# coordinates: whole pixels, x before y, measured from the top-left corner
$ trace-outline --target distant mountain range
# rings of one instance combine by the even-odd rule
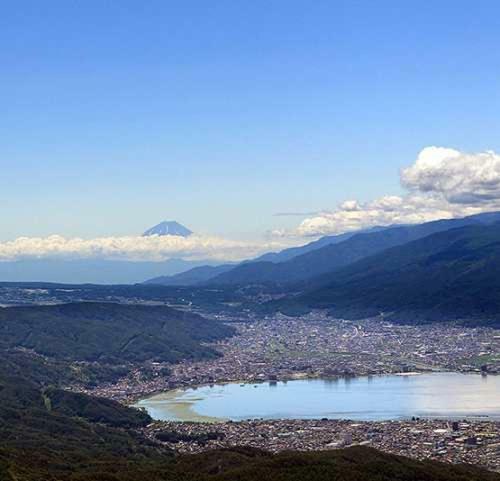
[[[368,229],[364,229],[356,231],[344,233],[338,235],[324,236],[319,239],[302,246],[294,247],[285,249],[279,252],[275,252],[267,253],[251,261],[252,262],[272,262],[276,263],[280,262],[284,262],[298,256],[318,249],[330,245],[337,244],[346,240],[357,234],[362,233],[376,232],[386,229],[390,227],[377,226]]]
[[[500,309],[500,213],[486,213],[460,219],[442,220],[415,225],[391,226],[370,231],[326,238],[299,248],[266,256],[234,266],[199,267],[170,278],[151,281],[164,283],[232,287],[267,285],[278,289],[287,296],[279,301],[267,303],[263,308],[291,313],[313,308],[330,308],[334,315],[350,318],[383,315],[393,320],[424,322],[439,320],[478,320],[489,325],[499,325],[498,316]],[[267,258],[284,259],[293,256],[280,262],[262,261]]]
[[[234,268],[234,264],[224,264],[216,266],[204,265],[190,269],[175,275],[167,276],[161,276],[153,278],[144,282],[146,284],[168,286],[192,286],[209,281],[209,280]]]
[[[306,307],[330,307],[345,315],[362,315],[384,312],[395,312],[404,317],[405,305],[409,316],[414,316],[417,310],[429,317],[438,317],[444,313],[475,317],[492,315],[500,305],[485,280],[488,276],[480,268],[484,263],[490,271],[496,267],[495,235],[500,240],[500,231],[495,229],[500,220],[500,211],[458,219],[442,220],[415,225],[400,225],[376,228],[333,236],[327,236],[303,246],[265,255],[239,264],[218,264],[213,262],[173,259],[163,262],[142,262],[91,260],[28,260],[0,263],[0,281],[39,281],[69,283],[131,284],[145,281],[144,285],[225,287],[256,286],[272,286],[287,295],[294,293],[293,299],[288,298],[280,304]],[[468,235],[464,257],[460,257],[461,253],[445,243],[458,228]],[[167,222],[148,230],[153,235],[181,235],[183,225]],[[432,271],[429,263],[439,255],[448,256],[455,264],[432,263]],[[404,261],[416,264],[410,269],[407,264],[393,264],[404,251]],[[413,259],[412,254],[421,246],[426,246],[419,259]],[[475,282],[479,290],[474,292],[473,284],[461,285],[458,278]],[[428,288],[433,290],[426,296],[419,293]],[[470,300],[459,302],[454,296]],[[495,286],[496,279],[492,278],[489,285]],[[493,239],[488,245],[484,245],[485,239]],[[482,231],[491,233],[483,239]],[[447,290],[447,285],[454,286],[454,291]],[[421,261],[426,263],[426,270],[420,265]],[[408,294],[399,286],[407,286]],[[432,282],[428,282],[427,277],[432,275]],[[479,259],[478,264],[471,261],[475,258]],[[390,272],[383,269],[394,266]],[[435,296],[441,299],[438,304]]]
[[[363,259],[335,272],[329,273],[313,280],[303,294],[293,299],[294,304],[332,309],[335,315],[351,317],[365,317],[384,313],[394,320],[421,322],[460,319],[481,319],[491,325],[500,326],[498,314],[500,310],[500,222],[490,225],[470,225],[436,233]]]
[[[154,284],[168,286],[192,286],[210,281],[220,275],[232,270],[238,265],[245,266],[261,262],[267,262],[278,263],[285,262],[293,258],[321,248],[325,246],[339,243],[350,238],[357,233],[368,232],[376,232],[387,229],[387,227],[374,227],[369,229],[332,236],[326,236],[302,246],[285,249],[279,252],[273,252],[267,253],[257,258],[242,262],[239,264],[223,264],[215,267],[208,265],[194,268],[178,274],[161,276],[147,280],[144,284]]]
[[[328,236],[304,246],[262,256],[254,261],[245,262],[235,266],[220,266],[216,269],[207,269],[199,268],[195,271],[189,271],[173,278],[157,278],[154,283],[164,283],[168,285],[179,285],[184,282],[193,285],[200,283],[219,285],[279,284],[290,284],[303,282],[327,273],[333,272],[364,258],[385,250],[438,232],[469,225],[488,225],[500,220],[500,213],[486,213],[459,219],[441,220],[422,224],[385,227],[379,227],[369,230],[333,236]],[[279,261],[266,261],[262,259],[275,259]]]

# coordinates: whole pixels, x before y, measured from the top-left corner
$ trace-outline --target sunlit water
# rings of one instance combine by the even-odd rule
[[[484,417],[488,419],[500,420],[500,376],[450,373],[434,373],[409,376],[392,375],[332,380],[316,379],[271,383],[249,384],[231,383],[163,393],[137,402],[137,406],[143,407],[156,420],[198,421],[222,419],[240,420],[257,418],[272,419],[311,419],[318,418],[368,420],[402,419],[417,416],[421,417],[466,418]]]

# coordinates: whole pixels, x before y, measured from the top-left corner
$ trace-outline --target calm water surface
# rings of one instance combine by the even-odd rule
[[[199,388],[166,392],[140,401],[136,405],[145,408],[152,417],[159,420],[204,421],[221,419],[242,420],[251,418],[282,419],[344,418],[356,420],[382,420],[408,418],[412,416],[456,418],[469,418],[485,416],[490,419],[500,419],[500,376],[450,373],[434,373],[409,376],[394,375],[332,380],[319,379],[257,384],[241,384],[237,383],[199,387]]]

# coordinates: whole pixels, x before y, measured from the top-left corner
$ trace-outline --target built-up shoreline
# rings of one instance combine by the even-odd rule
[[[333,320],[320,312],[294,319],[281,316],[241,323],[230,323],[237,329],[238,335],[213,345],[222,355],[216,359],[197,362],[185,361],[178,364],[152,363],[135,367],[128,376],[113,384],[102,385],[88,392],[132,404],[143,398],[179,389],[195,388],[200,386],[235,382],[242,383],[272,382],[310,378],[348,378],[394,374],[411,375],[415,373],[444,372],[474,373],[489,376],[500,372],[500,330],[485,328],[467,328],[444,324],[420,326],[397,325],[371,320],[357,321]],[[422,419],[384,422],[362,422],[342,420],[262,420],[229,422],[153,422],[144,433],[158,443],[157,433],[167,431],[185,434],[190,440],[167,444],[176,451],[186,453],[221,447],[248,445],[275,452],[290,449],[308,450],[333,449],[354,444],[366,444],[381,450],[418,459],[435,459],[448,462],[477,464],[500,472],[500,422],[481,420],[459,423],[438,419]],[[222,433],[210,440],[196,440],[205,433]],[[154,374],[143,378],[144,370]],[[167,368],[169,376],[162,375]]]
[[[144,397],[175,389],[233,382],[283,381],[308,378],[338,379],[389,374],[405,374],[431,372],[453,372],[493,374],[500,373],[500,330],[488,328],[467,328],[444,324],[419,326],[395,325],[375,320],[353,321],[329,319],[325,313],[317,312],[298,318],[290,318],[280,315],[265,319],[242,323],[231,323],[237,330],[236,336],[212,345],[222,356],[218,358],[199,362],[185,361],[176,364],[158,363],[136,366],[128,376],[115,383],[102,385],[88,392],[132,404]],[[143,374],[145,370],[153,373],[145,378]]]
[[[500,473],[500,423],[491,421],[454,421],[421,419],[390,421],[310,420],[253,420],[234,422],[204,423],[185,423],[158,421],[153,423],[144,429],[144,434],[154,442],[159,442],[160,433],[176,433],[180,440],[162,443],[179,453],[196,453],[208,450],[244,445],[266,450],[274,453],[288,450],[311,451],[335,449],[356,445],[368,446],[390,453],[421,460],[430,459],[451,463],[465,463],[478,465]]]

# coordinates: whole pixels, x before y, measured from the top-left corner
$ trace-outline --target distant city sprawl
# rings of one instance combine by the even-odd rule
[[[166,364],[158,363],[147,366],[158,372],[168,367],[169,377],[158,375],[143,381],[140,365],[117,384],[99,387],[94,393],[122,400],[133,400],[145,394],[169,389],[221,382],[280,380],[317,377],[360,376],[408,372],[445,371],[500,373],[500,330],[488,328],[467,328],[446,324],[434,324],[419,326],[399,325],[372,320],[352,321],[329,319],[325,312],[320,311],[298,318],[291,318],[281,315],[261,320],[229,324],[237,329],[238,335],[219,342],[212,346],[224,355],[216,359],[200,362],[183,361],[177,364]]]

